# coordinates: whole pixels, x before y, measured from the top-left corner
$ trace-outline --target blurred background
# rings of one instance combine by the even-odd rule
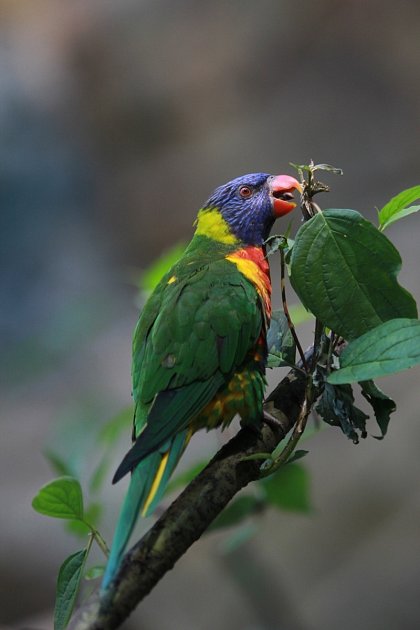
[[[319,202],[325,207],[353,207],[375,221],[375,210],[403,188],[419,184],[420,3],[415,0],[244,1],[94,0],[0,0],[0,71],[1,371],[0,626],[17,629],[48,630],[51,626],[56,574],[64,557],[82,547],[59,523],[33,512],[31,498],[54,475],[42,452],[49,449],[68,458],[83,478],[101,425],[130,402],[130,343],[138,312],[136,279],[162,251],[191,237],[194,214],[215,186],[246,172],[294,173],[288,163],[327,162],[344,169],[344,177],[325,176],[333,191]],[[307,443],[313,510],[311,516],[270,511],[259,518],[257,535],[235,551],[224,548],[224,534],[209,535],[195,545],[146,600],[125,627],[147,629],[294,630],[412,629],[420,627],[420,537],[418,369],[379,382],[399,404],[384,442],[368,438],[356,447],[336,429],[327,429]],[[420,299],[418,231],[415,214],[390,228],[387,234],[404,255],[401,283]],[[106,482],[103,534],[109,541],[125,485],[110,486],[111,471],[129,444],[129,432],[117,447]],[[189,446],[188,462],[217,450],[220,437],[201,435]],[[302,335],[309,344],[311,324]]]

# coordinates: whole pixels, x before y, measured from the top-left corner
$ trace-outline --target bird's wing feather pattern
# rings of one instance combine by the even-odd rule
[[[260,298],[254,286],[237,269],[235,265],[224,259],[219,259],[191,272],[182,268],[174,269],[177,280],[168,284],[169,274],[165,277],[148,303],[141,317],[135,333],[133,360],[133,393],[136,405],[134,437],[141,436],[121,464],[114,479],[118,480],[146,455],[157,448],[178,431],[186,428],[192,417],[200,412],[232,374],[244,361],[248,352],[253,348],[260,334],[263,323]]]

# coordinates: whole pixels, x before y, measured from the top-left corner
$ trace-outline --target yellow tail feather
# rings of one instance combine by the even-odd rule
[[[156,474],[153,481],[151,488],[143,506],[141,513],[143,517],[147,514],[148,509],[154,498],[157,492],[165,470],[168,460],[169,454],[168,450],[163,456]]]

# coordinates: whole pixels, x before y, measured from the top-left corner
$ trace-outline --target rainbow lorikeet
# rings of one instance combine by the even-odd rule
[[[236,414],[240,415],[243,424],[259,428],[263,417],[263,400],[265,385],[266,335],[271,313],[271,286],[269,268],[265,253],[264,243],[276,218],[294,209],[293,190],[301,190],[299,182],[288,175],[272,176],[262,172],[239,177],[216,189],[198,214],[194,236],[182,257],[162,279],[145,305],[134,333],[132,367],[134,410],[133,445],[116,471],[113,483],[131,471],[131,481],[119,518],[102,587],[107,587],[115,574],[138,515],[147,516],[152,512],[161,498],[169,479],[193,433],[202,428],[210,429],[228,425]]]

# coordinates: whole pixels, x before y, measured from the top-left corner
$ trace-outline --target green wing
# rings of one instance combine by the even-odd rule
[[[164,278],[147,303],[136,328],[133,345],[133,394],[136,405],[133,436],[138,439],[117,470],[114,481],[122,477],[149,453],[160,447],[179,431],[186,428],[193,417],[205,407],[235,370],[243,364],[249,351],[253,348],[261,332],[263,320],[259,296],[253,285],[238,271],[235,265],[224,259],[219,259],[198,268],[182,261]]]

